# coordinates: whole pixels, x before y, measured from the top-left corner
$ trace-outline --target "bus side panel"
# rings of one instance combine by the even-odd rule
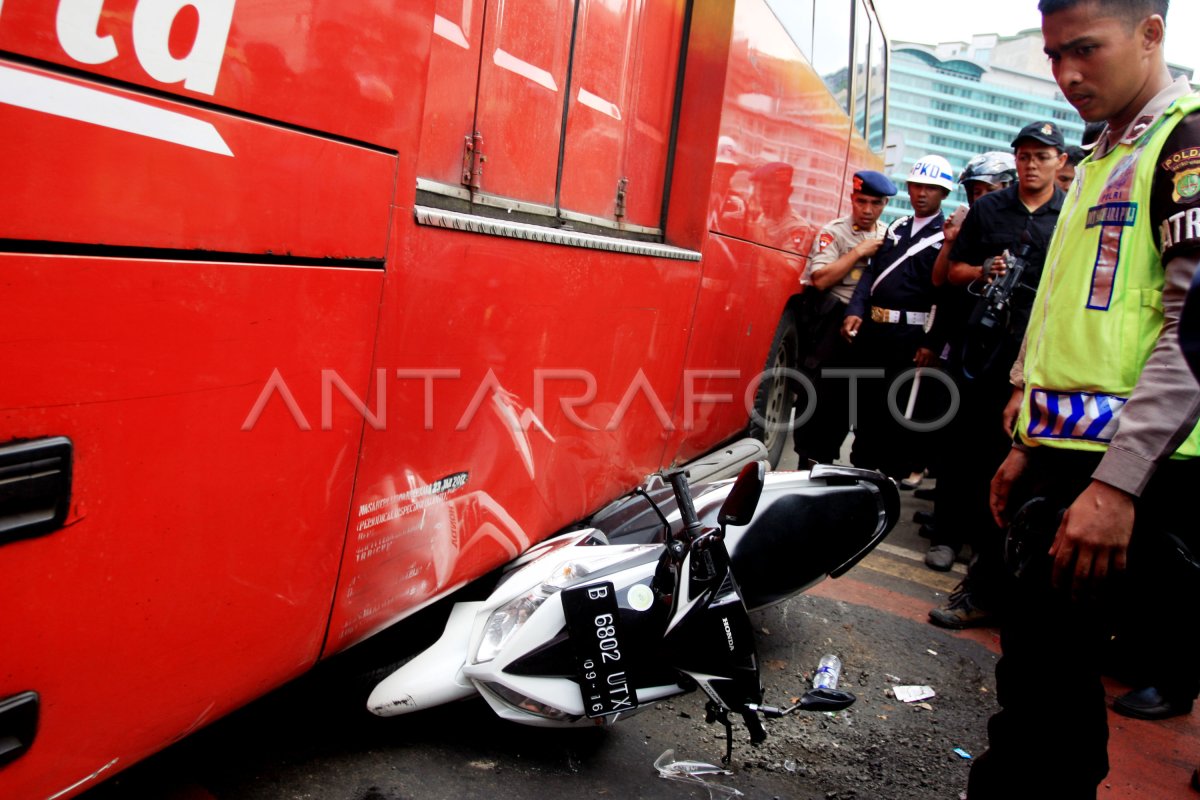
[[[327,653],[349,646],[458,584],[476,578],[633,487],[660,466],[679,387],[687,327],[697,290],[698,264],[415,226],[399,233],[399,268],[388,273],[376,366],[387,374],[388,425],[367,429]]]
[[[0,359],[6,374],[0,393],[0,441],[69,436],[74,454],[69,516],[63,529],[0,544],[0,576],[8,611],[0,669],[0,697],[33,690],[42,698],[39,728],[33,749],[0,771],[0,797],[44,797],[103,778],[295,676],[315,662],[321,645],[342,548],[362,416],[338,403],[323,420],[319,366],[337,373],[351,391],[365,397],[382,272],[376,271],[4,253],[0,260],[5,312],[0,315]]]
[[[143,0],[56,0],[5,0],[0,6],[0,49],[65,67],[83,69],[104,77],[248,112],[257,116],[374,143],[403,141],[412,109],[420,106],[433,22],[433,0],[413,0],[384,4],[335,0],[275,0],[266,4],[220,0],[189,4]]]
[[[709,394],[733,396],[698,408],[697,425],[677,436],[676,461],[684,461],[721,443],[746,426],[756,383],[765,366],[777,326],[789,324],[789,301],[802,291],[800,284],[812,237],[820,227],[838,216],[849,190],[847,175],[860,168],[880,168],[880,162],[852,132],[849,118],[763,0],[740,0],[736,7],[721,109],[720,137],[708,199],[708,224],[714,235],[705,248],[704,278],[686,365],[694,374],[737,372],[737,381],[718,376],[705,385]],[[781,162],[793,168],[787,214],[775,220],[767,219],[752,175],[760,166]],[[731,331],[730,321],[741,321],[736,334]],[[849,169],[846,153],[854,147]]]
[[[673,445],[676,462],[683,462],[707,452],[746,427],[774,334],[776,321],[780,319],[803,270],[805,260],[791,254],[720,235],[711,236],[704,250],[704,271],[686,363],[684,415],[691,414],[680,427]]]
[[[0,127],[7,133],[0,154],[0,170],[9,180],[0,196],[4,238],[89,245],[108,245],[347,259],[383,259],[386,253],[390,204],[396,177],[396,156],[275,126],[12,64],[0,60],[0,79],[17,80],[27,89],[30,108],[0,103]],[[38,92],[64,96],[70,107],[59,108],[35,102]]]

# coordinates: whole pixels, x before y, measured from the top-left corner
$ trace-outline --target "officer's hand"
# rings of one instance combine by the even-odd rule
[[[1016,424],[1023,400],[1023,388],[1014,387],[1012,394],[1003,411],[1002,418],[1002,422],[1005,432],[1008,437],[1013,437]]]
[[[936,355],[931,349],[922,347],[917,350],[914,358],[914,362],[917,367],[928,367],[934,365],[936,361]]]
[[[1132,496],[1107,484],[1093,480],[1066,511],[1049,552],[1054,559],[1053,582],[1057,588],[1071,588],[1073,595],[1087,587],[1099,584],[1112,572],[1125,570],[1128,548],[1134,522],[1134,502]]]
[[[879,250],[883,242],[883,238],[866,238],[854,247],[859,259],[870,258]]]
[[[858,333],[863,321],[861,317],[851,315],[845,317],[841,331],[842,337],[849,342],[853,342]]]
[[[1009,496],[1013,485],[1024,471],[1028,461],[1028,455],[1020,449],[1013,448],[992,479],[990,490],[989,506],[994,520],[999,527],[1004,528],[1007,524],[1007,509]]]

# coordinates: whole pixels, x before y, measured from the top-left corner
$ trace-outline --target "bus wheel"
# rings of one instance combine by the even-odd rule
[[[765,365],[763,379],[758,388],[755,399],[755,414],[751,417],[750,435],[762,441],[767,449],[771,468],[777,467],[792,434],[788,427],[796,397],[796,388],[786,371],[798,369],[799,336],[791,311],[786,312],[777,329]]]

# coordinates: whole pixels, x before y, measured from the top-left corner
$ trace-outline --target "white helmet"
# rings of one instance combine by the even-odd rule
[[[954,189],[954,176],[950,163],[944,158],[937,155],[926,155],[915,162],[907,178],[908,182],[938,186],[949,192]]]

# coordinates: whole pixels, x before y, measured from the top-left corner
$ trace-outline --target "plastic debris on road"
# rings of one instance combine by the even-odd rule
[[[970,753],[965,750],[961,748],[954,748],[953,752],[963,759],[971,759],[972,757]]]
[[[667,749],[653,763],[661,778],[697,784],[705,787],[709,793],[710,800],[744,796],[739,790],[706,780],[701,775],[733,775],[731,771],[709,763],[694,761],[674,761],[674,749]]]
[[[932,698],[936,696],[934,691],[931,687],[922,685],[910,685],[906,686],[893,686],[893,692],[895,697],[903,702],[910,703],[916,702]]]

